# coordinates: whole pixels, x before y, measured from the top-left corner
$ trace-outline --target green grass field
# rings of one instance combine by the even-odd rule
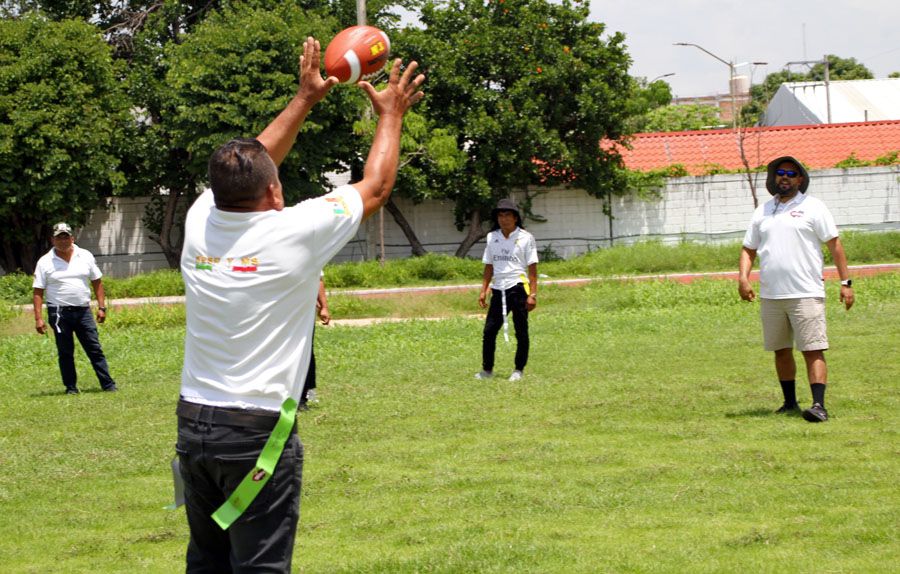
[[[856,306],[846,313],[829,286],[830,381],[827,404],[833,420],[819,425],[771,413],[781,401],[770,355],[762,350],[757,305],[739,301],[732,281],[703,281],[695,284],[598,282],[582,288],[544,287],[531,323],[532,355],[523,382],[474,381],[480,358],[481,320],[458,316],[440,320],[319,329],[316,337],[321,402],[300,416],[300,432],[306,447],[302,509],[294,565],[299,573],[816,572],[893,572],[900,561],[897,375],[900,369],[900,273],[859,280]],[[171,496],[169,462],[172,458],[183,332],[180,308],[118,310],[100,332],[120,393],[102,394],[82,354],[79,365],[81,396],[62,395],[52,339],[31,334],[0,336],[0,572],[181,572],[188,533],[183,511],[163,511]],[[506,346],[500,337],[496,372],[505,376],[511,371],[514,345]],[[421,306],[401,300],[383,314],[422,313]],[[809,402],[804,376],[799,395]]]

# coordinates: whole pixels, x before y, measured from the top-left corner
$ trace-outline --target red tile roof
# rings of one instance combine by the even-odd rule
[[[829,168],[853,154],[859,159],[870,161],[894,151],[900,151],[900,120],[871,122],[748,128],[744,130],[744,149],[751,167],[761,166],[780,156],[791,155],[803,162],[809,168]],[[692,175],[707,174],[713,166],[731,170],[742,169],[737,134],[730,129],[713,130],[651,133],[635,134],[630,142],[631,149],[618,148],[626,166],[632,170],[646,171],[681,163]]]

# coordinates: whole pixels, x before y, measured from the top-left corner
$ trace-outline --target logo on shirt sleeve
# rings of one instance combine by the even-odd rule
[[[325,197],[326,201],[332,204],[332,207],[334,215],[345,216],[350,216],[350,210],[345,202],[343,197],[337,196]]]

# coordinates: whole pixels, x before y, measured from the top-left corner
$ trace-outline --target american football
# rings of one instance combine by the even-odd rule
[[[328,45],[325,52],[325,68],[327,76],[335,76],[343,83],[355,83],[362,79],[367,79],[382,70],[390,52],[390,42],[388,37],[383,31],[371,26],[354,26],[346,29],[337,34]]]

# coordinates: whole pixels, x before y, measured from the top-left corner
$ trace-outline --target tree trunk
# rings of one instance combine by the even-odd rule
[[[455,252],[455,256],[459,258],[465,258],[473,245],[485,237],[487,233],[482,227],[482,221],[480,213],[477,209],[470,213],[466,236]]]
[[[738,131],[738,144],[741,161],[744,167],[744,174],[750,188],[754,209],[758,208],[758,199],[756,191],[756,178],[748,160],[745,147],[746,145],[747,132],[745,128],[739,126]],[[757,147],[760,148],[759,134],[756,134],[757,140]],[[759,157],[759,149],[757,149],[757,157]]]
[[[170,268],[179,269],[184,239],[184,221],[178,221],[180,210],[182,203],[188,203],[185,207],[184,214],[194,196],[189,192],[196,187],[192,177],[186,186],[180,189],[172,189],[166,198],[159,234],[149,234],[149,238],[159,244]]]
[[[427,251],[418,239],[416,234],[397,205],[394,203],[393,198],[389,198],[385,206],[394,219],[394,220],[403,232],[409,243],[411,248],[412,255],[416,257],[427,255]]]

